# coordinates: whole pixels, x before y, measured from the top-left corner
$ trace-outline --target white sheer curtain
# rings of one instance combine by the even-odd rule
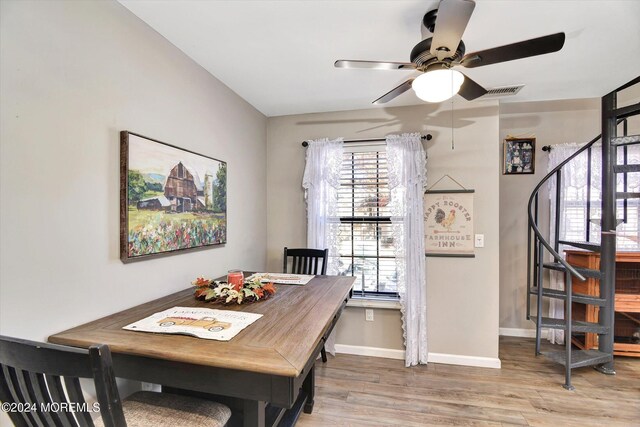
[[[584,241],[586,236],[587,221],[591,220],[589,240],[596,243],[600,241],[601,196],[602,176],[601,178],[602,165],[601,144],[594,145],[591,151],[591,211],[587,212],[586,206],[587,194],[587,174],[589,161],[587,151],[583,152],[564,166],[561,171],[559,239],[567,241]],[[628,216],[626,224],[620,224],[617,228],[617,250],[640,250],[640,231],[638,226],[639,204],[638,199],[629,199],[627,212]],[[575,143],[553,145],[549,157],[548,171],[550,171],[584,145]],[[549,182],[550,216],[550,229],[549,240],[553,245],[555,238],[555,211],[556,179],[552,178]],[[549,309],[549,318],[564,318],[564,301],[551,299]],[[550,287],[554,289],[564,289],[564,273],[552,271],[550,275]],[[640,192],[640,177],[636,174],[628,174],[627,192]],[[626,160],[630,164],[640,163],[640,146],[629,146]],[[549,330],[549,342],[559,344],[564,344],[564,332],[560,330]],[[623,177],[620,173],[617,178],[617,191],[623,191]],[[623,164],[623,149],[618,149],[617,164]],[[621,219],[623,212],[622,201],[618,201],[617,216]],[[560,245],[559,253],[564,256],[564,250],[569,248]]]
[[[340,180],[340,170],[343,154],[343,138],[332,140],[326,138],[310,141],[306,151],[306,163],[302,184],[305,191],[305,198],[307,206],[307,247],[320,249],[329,248],[327,271],[328,275],[339,275],[338,266],[339,257],[338,252],[339,248],[337,238],[340,224],[331,218],[337,218],[337,197]],[[328,338],[325,347],[331,354],[335,354],[335,330]]]
[[[562,187],[560,191],[561,213],[563,212],[564,201],[566,197],[567,187],[579,177],[584,177],[583,181],[586,186],[586,161],[580,161],[583,156],[583,154],[563,167],[561,174]],[[582,146],[582,144],[572,143],[554,145],[549,155],[548,172],[555,168],[560,163],[573,154]],[[556,179],[551,177],[548,186],[550,205],[550,224],[549,237],[548,241],[553,245],[555,244],[555,216],[556,208],[555,204],[556,186]],[[564,317],[564,301],[551,298],[549,305],[549,317],[563,319]],[[564,273],[550,270],[550,288],[564,290]],[[558,344],[564,344],[564,330],[548,329],[548,338],[551,343]],[[566,230],[566,216],[561,214],[560,217],[560,230]],[[560,254],[563,255],[563,247],[560,247]],[[561,241],[564,237],[565,236],[561,236]]]
[[[391,195],[392,226],[394,237],[394,247],[398,268],[398,291],[400,298],[405,346],[405,366],[410,366],[427,363],[426,291],[423,209],[423,196],[426,183],[426,156],[419,134],[392,135],[387,137],[387,157]]]

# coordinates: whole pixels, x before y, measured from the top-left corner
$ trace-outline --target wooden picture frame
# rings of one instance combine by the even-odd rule
[[[125,263],[225,244],[227,239],[226,188],[227,164],[223,161],[184,149],[130,131],[120,131],[120,259]]]
[[[503,175],[509,175],[532,174],[535,172],[535,138],[508,138],[504,140],[503,151]]]

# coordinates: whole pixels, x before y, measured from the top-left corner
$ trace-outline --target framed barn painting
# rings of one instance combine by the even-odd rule
[[[121,131],[120,198],[120,238],[121,260],[126,263],[133,261],[225,244],[227,227],[226,210],[227,163],[219,160],[170,145],[132,132]]]

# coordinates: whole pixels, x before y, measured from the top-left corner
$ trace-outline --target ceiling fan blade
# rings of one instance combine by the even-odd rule
[[[352,60],[338,60],[333,64],[337,68],[353,68],[376,69],[390,70],[395,69],[406,69],[411,70],[415,69],[416,65],[412,63],[394,62],[374,61]]]
[[[410,89],[414,79],[413,78],[404,82],[387,93],[372,102],[374,104],[381,104],[386,103],[390,101],[396,97]]]
[[[464,77],[464,81],[459,90],[458,94],[467,100],[470,101],[480,97],[487,93],[486,89],[465,75]]]
[[[472,0],[443,0],[439,3],[433,37],[430,50],[431,54],[441,60],[454,56],[459,45],[463,34],[475,7],[475,2]]]
[[[472,68],[520,59],[559,51],[563,47],[565,40],[565,33],[562,32],[545,36],[527,40],[482,51],[470,53],[464,56],[461,61],[461,65],[467,68]]]

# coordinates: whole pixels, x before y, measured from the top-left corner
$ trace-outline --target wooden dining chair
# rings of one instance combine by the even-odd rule
[[[303,248],[289,249],[285,246],[284,251],[283,273],[287,273],[313,275],[325,275],[327,269],[328,249],[313,249]]]
[[[121,402],[116,384],[110,350],[106,345],[92,345],[88,350],[36,342],[15,338],[0,336],[0,401],[8,405],[8,414],[15,426],[89,426],[122,427],[131,426],[225,426],[231,415],[231,410],[223,404],[202,399],[157,392],[138,392]],[[93,378],[97,396],[97,403],[89,405],[84,399],[79,378]],[[98,412],[102,416],[93,421],[90,412]]]
[[[327,270],[328,253],[328,249],[317,249],[301,248],[289,249],[285,246],[283,261],[283,273],[287,273],[313,275],[325,275]],[[327,356],[324,344],[321,350],[321,355],[323,363],[327,363]],[[325,336],[322,340],[326,340]]]

